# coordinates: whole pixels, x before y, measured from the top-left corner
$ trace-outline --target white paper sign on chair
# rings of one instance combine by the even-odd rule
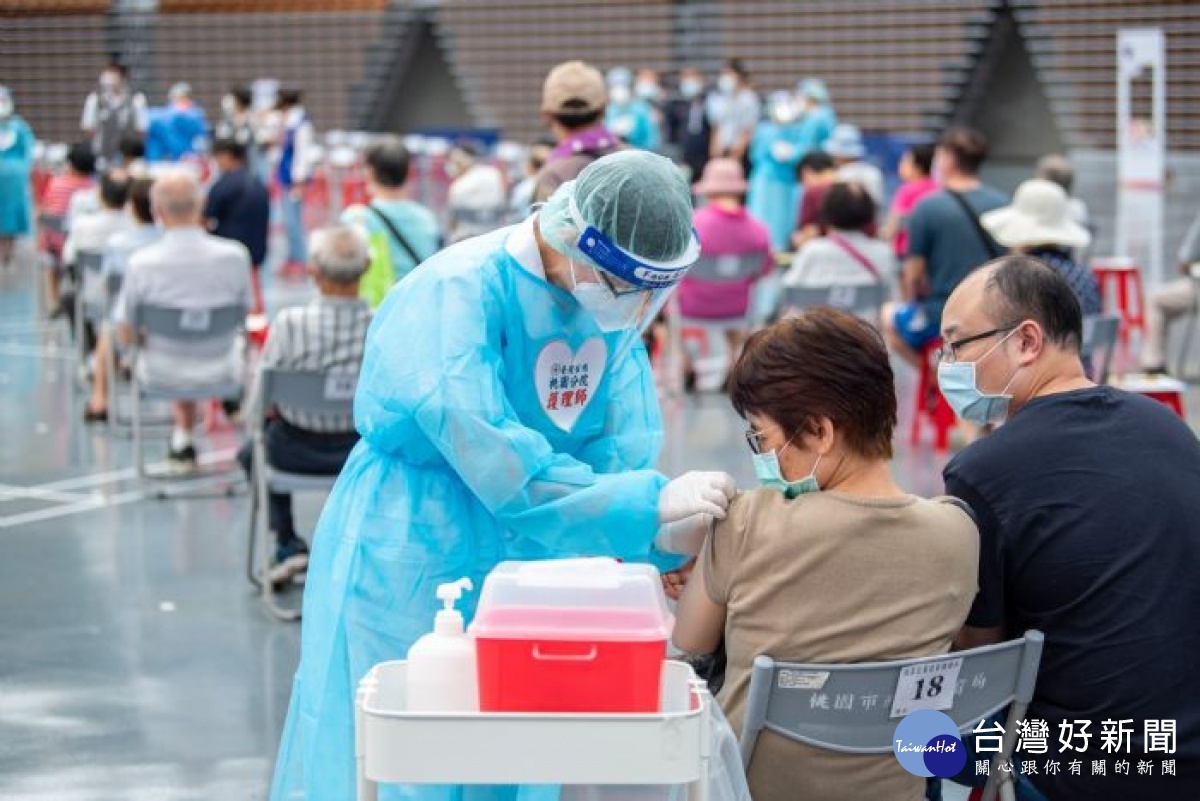
[[[185,331],[198,332],[207,331],[211,324],[211,315],[210,310],[204,309],[186,309],[181,312],[179,325],[181,330]]]
[[[963,662],[961,657],[905,666],[901,671],[893,697],[893,702],[890,714],[892,718],[902,717],[918,709],[946,710],[953,707],[959,673]]]

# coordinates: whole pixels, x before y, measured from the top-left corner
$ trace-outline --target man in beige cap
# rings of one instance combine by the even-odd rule
[[[605,128],[603,122],[608,99],[603,75],[595,68],[584,62],[576,60],[559,64],[550,71],[543,86],[541,114],[557,143],[538,176],[534,201],[544,201],[563,183],[576,177],[581,170],[596,159],[620,149],[619,139]]]

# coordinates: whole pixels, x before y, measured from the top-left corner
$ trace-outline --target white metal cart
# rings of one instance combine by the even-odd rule
[[[359,683],[356,701],[356,748],[358,801],[376,801],[378,783],[415,784],[688,785],[688,801],[707,801],[713,698],[688,665],[673,661],[664,662],[662,681],[663,712],[653,714],[416,713],[407,711],[405,660],[378,663]]]

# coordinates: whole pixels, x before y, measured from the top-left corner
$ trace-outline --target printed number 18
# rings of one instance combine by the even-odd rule
[[[929,686],[927,692],[925,688],[925,679],[919,679],[917,683],[915,701],[921,700],[923,696],[927,698],[937,697],[942,692],[943,686],[943,677],[939,675],[932,677],[929,681]]]

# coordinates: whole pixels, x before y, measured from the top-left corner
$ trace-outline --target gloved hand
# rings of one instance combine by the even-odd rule
[[[653,547],[664,553],[692,556],[696,556],[702,548],[706,537],[712,528],[714,517],[710,514],[700,514],[661,525]]]
[[[724,519],[727,505],[737,492],[736,482],[728,473],[691,471],[669,482],[659,494],[659,524],[671,523],[696,515],[706,514],[718,519]]]

